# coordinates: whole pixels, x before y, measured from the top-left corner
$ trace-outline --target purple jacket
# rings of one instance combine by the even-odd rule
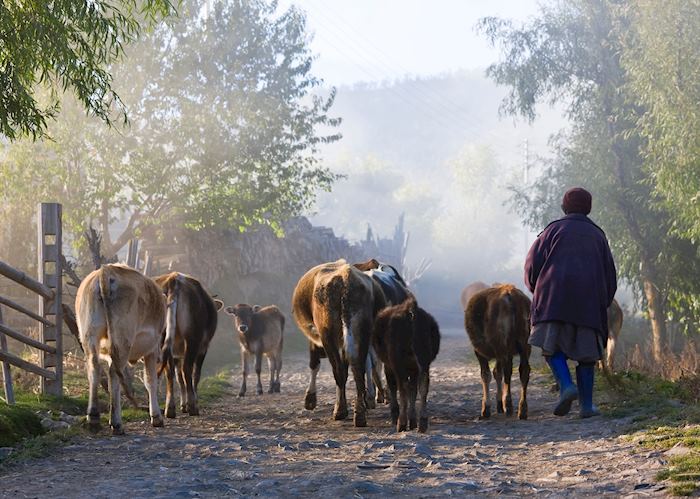
[[[525,283],[533,294],[531,313],[531,324],[547,321],[560,321],[594,329],[607,338],[607,308],[612,303],[617,287],[614,261],[604,232],[585,215],[573,213],[549,224],[532,245],[525,263]]]

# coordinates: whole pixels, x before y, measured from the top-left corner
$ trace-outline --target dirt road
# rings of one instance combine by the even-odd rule
[[[354,429],[351,418],[342,422],[331,421],[334,387],[329,366],[325,361],[319,378],[319,406],[313,413],[303,409],[303,397],[308,377],[305,357],[285,358],[281,394],[235,398],[240,377],[234,372],[235,389],[215,405],[203,408],[201,417],[181,417],[166,421],[166,428],[154,429],[144,423],[127,424],[125,437],[112,437],[105,432],[60,449],[48,458],[30,461],[0,472],[0,497],[133,497],[309,496],[321,494],[325,497],[404,495],[428,497],[483,495],[632,496],[663,495],[663,486],[655,483],[654,476],[664,463],[658,454],[642,450],[621,437],[630,421],[601,418],[578,420],[575,415],[559,419],[549,414],[553,398],[548,377],[537,373],[532,376],[529,401],[530,420],[520,421],[496,415],[489,421],[477,421],[481,392],[477,365],[471,359],[464,336],[444,337],[441,352],[433,367],[430,400],[431,426],[427,434],[393,432],[387,405],[371,411],[367,428]],[[520,385],[514,380],[515,396]]]

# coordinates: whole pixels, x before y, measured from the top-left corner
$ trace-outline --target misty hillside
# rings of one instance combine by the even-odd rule
[[[407,258],[409,266],[415,267],[422,258],[432,259],[433,267],[425,274],[424,283],[438,279],[448,295],[471,280],[518,280],[526,246],[532,237],[504,204],[508,197],[507,184],[520,182],[524,175],[526,139],[530,166],[536,155],[545,155],[548,136],[566,125],[559,112],[544,107],[535,127],[508,118],[500,119],[498,109],[505,92],[478,72],[462,72],[425,79],[339,88],[332,114],[342,117],[342,140],[323,149],[324,160],[333,170],[348,176],[336,183],[331,193],[320,195],[312,222],[333,227],[337,233],[352,239],[364,238],[368,224],[380,235],[391,233],[400,213],[406,212],[407,229],[411,232]],[[444,288],[448,273],[454,283]]]

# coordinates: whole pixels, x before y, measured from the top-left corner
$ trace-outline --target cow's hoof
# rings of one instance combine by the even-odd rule
[[[316,392],[307,392],[305,396],[305,403],[304,405],[307,410],[312,410],[316,408],[317,404],[317,397]]]
[[[483,420],[491,418],[490,417],[491,413],[490,408],[485,408],[484,410],[483,408],[480,416],[479,419]]]
[[[357,427],[366,427],[367,425],[366,414],[362,413],[355,413],[354,418],[354,426]]]
[[[197,406],[193,406],[189,408],[188,412],[189,416],[199,416],[199,410]]]
[[[426,417],[422,417],[419,421],[418,428],[418,432],[423,433],[427,432],[428,426],[428,418]]]
[[[523,420],[527,420],[528,414],[527,416],[527,411],[519,411],[518,414],[518,419]]]
[[[498,414],[502,414],[504,411],[503,405],[500,401],[496,403],[496,409]]]
[[[244,391],[240,391],[238,395],[239,399],[240,398],[244,397],[246,392]]]
[[[151,423],[153,427],[163,427],[164,425],[164,420],[162,415],[157,415],[159,416],[151,417]]]
[[[185,414],[189,411],[188,410],[186,405],[181,405],[181,411],[184,415]]]
[[[263,394],[263,390],[262,387],[258,387],[260,388],[257,388],[257,395],[261,395]]]
[[[333,415],[335,420],[345,420],[348,416],[348,411],[346,407],[345,409],[339,410],[334,411],[334,415]]]
[[[97,416],[92,415],[88,415],[87,418],[87,422],[89,431],[94,432],[98,432],[101,428],[100,419],[99,415]]]
[[[512,406],[508,406],[507,405],[505,413],[507,417],[508,415],[509,417],[513,415],[513,408]]]
[[[383,392],[382,391],[378,391],[376,397],[376,403],[379,404],[383,404],[387,402]]]
[[[403,432],[407,430],[407,426],[405,422],[397,422],[396,428],[397,430],[397,432]]]
[[[369,409],[374,409],[376,408],[376,404],[374,400],[370,397],[367,397],[365,401],[366,403],[366,407]]]
[[[169,418],[171,419],[176,417],[176,411],[175,406],[168,406],[165,410],[165,417]]]
[[[112,426],[112,435],[117,436],[124,435],[125,433],[122,425],[118,425],[116,426]]]
[[[415,418],[411,418],[410,420],[409,418],[409,429],[412,430],[416,428],[417,426],[417,422]]]
[[[276,393],[280,393],[281,391],[281,383],[279,382],[278,381],[275,385],[275,391]]]

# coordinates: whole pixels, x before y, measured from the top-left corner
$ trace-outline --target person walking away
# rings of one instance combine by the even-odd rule
[[[564,194],[561,208],[566,216],[550,223],[538,236],[528,253],[524,270],[525,283],[533,294],[529,344],[540,348],[560,388],[560,396],[554,410],[555,415],[564,416],[570,411],[573,401],[578,397],[581,417],[586,418],[601,414],[593,403],[594,367],[596,362],[601,359],[608,337],[607,309],[612,302],[617,288],[616,269],[605,233],[588,216],[592,206],[592,195],[583,188],[577,187],[569,190]],[[572,380],[566,359],[577,361],[576,373],[577,387]]]

